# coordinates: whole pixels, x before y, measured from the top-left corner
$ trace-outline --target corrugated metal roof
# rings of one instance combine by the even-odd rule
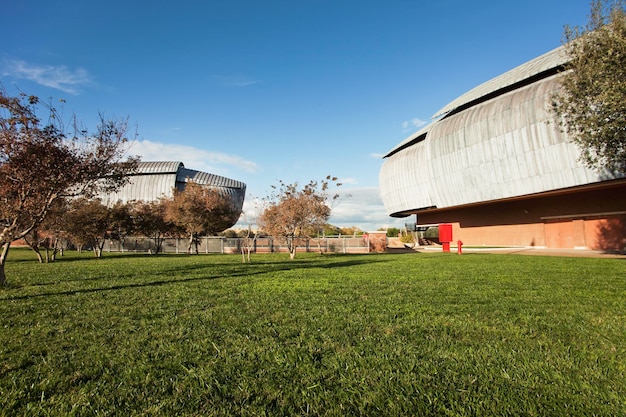
[[[434,122],[427,125],[421,129],[411,135],[405,139],[389,151],[383,158],[387,158],[398,151],[404,148],[417,141],[421,136],[426,135],[432,126]]]
[[[409,136],[385,154],[383,158],[386,158],[411,145],[420,141],[421,137],[427,134],[435,124],[441,120],[441,117],[461,107],[474,101],[477,101],[486,96],[508,88],[516,84],[547,71],[557,68],[567,62],[567,55],[564,45],[546,53],[476,87],[452,101],[435,114],[431,123]]]
[[[519,66],[476,87],[452,101],[437,112],[433,117],[434,119],[451,112],[460,107],[487,95],[508,87],[546,71],[556,68],[566,63],[567,57],[565,46],[561,46]]]
[[[126,202],[136,200],[153,201],[163,197],[171,197],[174,189],[183,190],[187,182],[191,180],[199,184],[219,189],[225,194],[230,196],[237,207],[241,209],[245,197],[246,187],[245,183],[209,173],[184,168],[184,163],[178,161],[149,161],[147,162],[139,162],[137,172],[131,175],[129,183],[116,192],[99,196],[105,203],[111,205],[118,201]]]
[[[184,183],[184,182],[193,181],[202,185],[209,185],[217,187],[234,188],[240,189],[245,188],[245,184],[239,181],[217,175],[181,167],[178,171],[177,176],[177,182]]]
[[[179,169],[184,167],[183,163],[179,161],[151,161],[147,162],[139,162],[136,175],[147,174],[152,174],[177,173]]]
[[[435,207],[439,209],[513,198],[591,184],[607,180],[605,174],[588,169],[578,159],[580,151],[554,121],[548,103],[553,92],[557,90],[561,73],[546,77],[533,78],[534,82],[455,112],[433,123],[425,140],[412,144],[393,154],[383,162],[379,176],[380,191],[387,213],[391,216],[404,216],[422,209]]]

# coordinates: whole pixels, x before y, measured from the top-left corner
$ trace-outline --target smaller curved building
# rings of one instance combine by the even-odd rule
[[[522,65],[471,90],[453,101],[436,113],[432,123],[400,143],[386,154],[379,175],[381,194],[387,213],[393,217],[406,217],[415,213],[418,225],[448,223],[453,225],[453,239],[463,241],[467,245],[501,245],[622,250],[626,244],[626,181],[622,176],[609,172],[595,172],[585,167],[579,160],[579,150],[561,129],[550,110],[551,97],[559,87],[559,81],[567,58],[564,48],[560,47]]]
[[[130,182],[117,192],[104,195],[100,197],[103,203],[110,206],[119,201],[123,203],[134,201],[154,201],[164,197],[173,197],[174,189],[183,190],[188,182],[192,182],[215,189],[230,197],[236,210],[241,212],[245,198],[246,184],[242,182],[221,176],[186,168],[182,162],[176,161],[157,161],[153,162],[139,162],[137,171],[130,176]]]

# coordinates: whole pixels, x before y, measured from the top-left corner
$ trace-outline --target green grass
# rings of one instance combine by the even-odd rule
[[[0,416],[114,415],[119,416],[228,415],[257,416],[327,415],[410,416],[435,415],[458,416],[519,415],[537,416],[588,415],[626,415],[626,261],[619,259],[567,258],[493,254],[441,254],[300,255],[292,262],[287,255],[253,255],[253,264],[243,264],[237,255],[107,255],[102,259],[70,253],[53,264],[39,266],[27,251],[13,250],[7,263],[8,287],[0,289]]]

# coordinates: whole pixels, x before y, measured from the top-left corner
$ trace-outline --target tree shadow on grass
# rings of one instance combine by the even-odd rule
[[[103,292],[136,288],[157,287],[171,284],[195,282],[196,281],[205,281],[224,278],[255,275],[265,273],[265,271],[260,271],[255,273],[235,274],[227,276],[221,275],[174,279],[135,283],[131,283],[115,285],[108,287],[89,288],[36,294],[23,295],[4,298],[6,301],[32,299],[53,296],[66,296]],[[161,275],[166,275],[165,273]]]
[[[146,282],[125,283],[106,287],[73,289],[65,291],[48,292],[36,294],[18,295],[1,299],[9,301],[34,299],[52,296],[67,296],[139,288],[156,287],[174,284],[213,280],[218,279],[239,278],[270,274],[282,271],[290,271],[300,269],[331,268],[341,268],[366,264],[388,262],[379,258],[363,257],[354,258],[346,256],[337,262],[316,263],[305,260],[288,260],[267,262],[255,264],[212,263],[181,266],[165,269],[152,275],[170,277],[178,275],[194,274],[203,269],[220,266],[227,266],[234,269],[230,272],[208,275],[203,274],[199,276],[186,278],[154,280]],[[66,282],[83,282],[110,279],[120,280],[121,279],[131,278],[136,274],[128,273],[129,274],[112,276],[102,275],[91,278],[79,278],[68,280],[61,280],[54,283],[42,284],[41,286],[57,285]],[[262,268],[252,269],[259,266]],[[34,287],[39,285],[28,285]]]
[[[87,252],[79,254],[75,252],[70,255],[57,256],[55,263],[60,263],[80,261],[90,261],[95,262],[118,258],[123,259],[136,258],[151,259],[158,259],[165,256],[173,258],[179,258],[197,256],[205,255],[203,254],[199,255],[166,253],[153,254],[137,252],[104,252],[101,258],[97,258],[92,252],[89,256]]]

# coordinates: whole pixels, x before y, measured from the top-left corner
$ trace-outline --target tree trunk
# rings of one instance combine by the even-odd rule
[[[253,239],[250,237],[251,233],[250,226],[247,233],[247,234],[244,238],[239,240],[240,248],[241,250],[243,263],[251,263],[251,252],[254,244],[256,240],[256,234]]]
[[[39,263],[44,263],[44,260],[42,255],[39,249],[39,240],[38,240],[36,231],[35,230],[34,235],[32,240],[30,239],[26,236],[24,236],[23,240],[36,255]]]
[[[195,254],[199,254],[199,250],[198,246],[199,244],[199,240],[195,233],[191,233],[191,234],[187,250],[188,254],[192,254],[192,247],[195,251]]]
[[[62,240],[58,238],[54,238],[52,246],[52,253],[51,253],[49,261],[51,262],[55,262],[57,254],[60,253],[63,255],[63,250],[61,246],[62,245],[61,241]]]
[[[250,239],[247,237],[240,241],[240,248],[242,256],[242,262],[245,263],[250,263],[251,259],[250,260],[251,246]]]
[[[295,259],[297,246],[296,238],[294,237],[288,237],[287,240],[287,244],[290,256],[290,259]]]
[[[98,240],[97,239],[94,245],[94,249],[95,257],[97,258],[101,258],[102,256],[104,246],[106,242],[105,238],[100,241]]]
[[[322,250],[321,239],[318,235],[317,242],[318,250],[320,255],[322,255],[325,251]]]
[[[0,255],[0,286],[4,286],[6,284],[5,265],[6,260],[9,250],[11,242],[5,242],[2,247],[2,249]]]
[[[164,238],[160,237],[160,235],[158,234],[153,237],[153,240],[155,244],[155,254],[157,254],[157,255],[161,252]]]
[[[52,253],[50,257],[50,262],[54,262],[56,261],[56,257],[59,252],[59,250],[55,242],[55,245],[53,249]]]
[[[44,260],[42,255],[38,247],[36,246],[31,246],[31,248],[35,253],[37,257],[39,263],[44,263]]]

